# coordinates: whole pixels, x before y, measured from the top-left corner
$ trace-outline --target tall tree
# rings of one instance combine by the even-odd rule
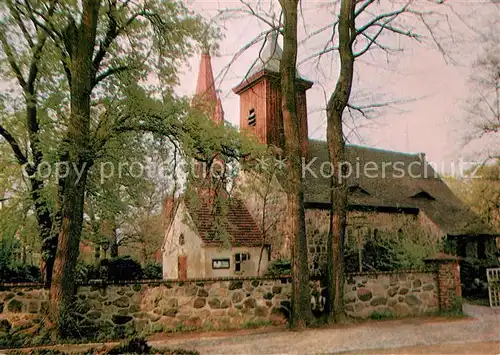
[[[52,121],[62,124],[57,129],[49,125],[44,128],[52,134],[61,136],[57,161],[66,163],[69,168],[66,175],[59,180],[57,212],[44,210],[54,222],[54,216],[60,215],[60,222],[50,228],[59,236],[50,293],[50,318],[58,330],[64,329],[64,315],[69,311],[74,289],[74,272],[83,220],[83,206],[88,174],[97,158],[101,156],[108,142],[123,132],[155,131],[179,142],[185,142],[181,136],[195,125],[186,127],[178,120],[187,116],[187,102],[172,95],[172,85],[177,82],[177,68],[190,52],[193,43],[189,40],[201,34],[201,19],[191,14],[181,3],[156,1],[138,4],[127,1],[114,1],[84,0],[74,3],[60,3],[56,1],[26,0],[18,2],[7,8],[8,15],[15,20],[22,14],[25,20],[15,21],[30,47],[27,53],[34,53],[35,63],[40,64],[39,58],[43,52],[28,34],[36,30],[38,40],[51,45],[43,62],[60,64],[59,71],[45,73],[43,81],[61,82],[59,72],[66,78],[64,98],[68,104],[65,117],[53,117]],[[35,81],[25,81],[18,63],[24,63],[24,57],[15,53],[4,31],[2,31],[3,52],[10,64],[11,71],[23,87],[29,117],[33,118],[30,109],[38,107],[29,84],[34,85]],[[10,145],[19,163],[26,164],[27,158],[20,149],[16,139],[2,125],[1,134]],[[163,87],[137,85],[154,72]],[[36,133],[42,123],[30,118],[27,126]],[[38,138],[35,133],[30,140],[31,149],[37,148]],[[33,160],[40,163],[44,157],[33,151]],[[162,96],[163,103],[150,98]],[[27,20],[31,25],[31,29],[26,29]]]
[[[293,327],[301,328],[307,325],[312,319],[312,314],[310,306],[309,275],[305,221],[304,198],[304,191],[301,162],[306,153],[300,141],[300,124],[297,112],[296,70],[297,56],[298,0],[279,0],[283,13],[283,52],[280,64],[281,92],[281,103],[285,143],[285,155],[288,160],[289,176],[286,189],[288,203],[287,220],[290,229],[289,233],[292,247],[292,274],[293,278],[292,291],[292,312],[290,322]]]
[[[345,143],[343,131],[343,113],[348,104],[351,93],[354,71],[354,60],[353,45],[356,34],[355,21],[356,0],[342,0],[341,4],[338,24],[339,40],[340,72],[335,89],[328,102],[327,109],[327,142],[330,161],[334,170],[332,177],[330,222],[330,231],[327,243],[327,261],[328,293],[329,297],[326,304],[327,310],[334,321],[340,321],[343,316],[344,262],[344,240],[346,224],[347,202],[347,191],[344,171],[346,167],[343,163],[345,159]]]
[[[28,176],[28,185],[30,196],[32,200],[42,242],[42,271],[46,281],[49,285],[55,256],[56,240],[53,230],[53,222],[52,207],[43,194],[45,185],[43,180],[38,176],[37,172],[43,160],[43,154],[40,137],[40,127],[38,111],[38,87],[42,56],[48,36],[44,28],[52,18],[58,1],[54,0],[34,3],[27,7],[28,2],[16,2],[8,0],[2,7],[6,17],[0,26],[0,42],[11,73],[17,82],[25,102],[25,118],[29,144],[27,150],[23,152],[19,136],[15,136],[4,124],[0,123],[0,134],[10,146],[18,164],[24,168]]]
[[[308,57],[312,58],[333,50],[338,51],[340,66],[334,91],[330,96],[326,106],[327,122],[327,142],[330,162],[334,171],[332,175],[330,230],[327,247],[328,259],[328,297],[326,307],[332,320],[337,322],[344,320],[343,298],[344,276],[344,241],[348,203],[348,193],[346,183],[347,166],[345,160],[344,112],[347,108],[365,114],[364,108],[357,106],[350,102],[353,89],[354,72],[356,59],[376,49],[387,54],[399,51],[394,49],[391,38],[398,36],[420,41],[424,37],[415,31],[421,30],[427,32],[432,43],[438,48],[446,61],[449,57],[436,34],[437,30],[428,20],[433,16],[441,17],[441,12],[429,10],[433,6],[439,6],[442,2],[430,3],[422,5],[410,0],[399,3],[394,2],[391,10],[387,11],[386,5],[374,0],[340,0],[340,8],[335,20],[330,27],[325,27],[313,33],[314,36],[328,28],[333,28],[333,36],[321,52]],[[339,37],[334,41],[336,33]]]

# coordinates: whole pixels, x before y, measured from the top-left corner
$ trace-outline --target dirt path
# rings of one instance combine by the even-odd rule
[[[483,354],[490,354],[495,355],[500,354],[500,342],[479,342],[475,343],[450,344],[426,346],[408,347],[393,349],[380,349],[351,352],[340,353],[340,354],[353,355],[363,355],[367,354],[374,355],[387,355],[392,354],[397,355],[402,354],[406,355],[419,354],[452,354],[456,355]]]
[[[398,349],[418,346],[410,351],[416,351],[430,345],[457,344],[471,347],[469,353],[481,353],[473,350],[473,343],[479,344],[479,342],[491,344],[500,341],[500,309],[495,310],[486,307],[465,305],[464,310],[467,315],[475,318],[470,318],[445,321],[441,319],[409,319],[394,321],[369,322],[352,326],[317,329],[310,329],[298,332],[287,331],[259,334],[237,335],[231,335],[215,337],[203,337],[187,339],[171,339],[153,342],[154,347],[177,347],[197,350],[202,354],[319,354],[352,351],[359,353],[374,353],[374,349],[391,349],[388,353],[397,353]]]

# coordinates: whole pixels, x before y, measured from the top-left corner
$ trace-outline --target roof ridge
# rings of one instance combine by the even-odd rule
[[[374,147],[356,144],[346,144],[346,147],[352,147],[375,151],[383,152],[388,153],[393,153],[398,154],[415,157],[419,158],[419,153],[411,153],[393,150]],[[313,139],[309,139],[309,143],[322,143],[326,144],[327,142],[323,140]]]

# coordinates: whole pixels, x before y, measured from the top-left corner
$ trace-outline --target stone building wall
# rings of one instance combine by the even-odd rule
[[[347,214],[347,226],[346,230],[345,243],[357,249],[363,246],[368,239],[380,237],[381,238],[412,238],[418,241],[420,237],[421,239],[430,239],[437,242],[441,236],[425,224],[421,224],[421,218],[415,215],[400,213],[349,211]],[[327,238],[329,229],[329,211],[321,209],[306,209],[306,228],[308,248],[308,258],[310,271],[313,276],[322,272],[326,267],[327,258],[326,249]]]
[[[266,209],[265,227],[268,240],[272,246],[271,255],[273,259],[290,257],[290,242],[287,238],[289,224],[286,220],[287,197],[276,178],[269,182],[266,178],[247,172],[240,172],[236,186],[236,194],[244,201],[247,208],[262,230],[262,219],[264,208],[264,196],[266,196],[265,211]],[[400,235],[417,239],[421,238],[439,242],[444,236],[444,232],[422,212],[417,215],[391,212],[357,211],[348,211],[347,217],[346,244],[362,244],[368,237],[373,237],[375,229],[381,234],[390,235],[396,238]],[[313,276],[323,269],[326,262],[326,240],[329,229],[329,210],[316,208],[306,208],[305,212],[309,267]],[[265,190],[266,185],[271,188]]]

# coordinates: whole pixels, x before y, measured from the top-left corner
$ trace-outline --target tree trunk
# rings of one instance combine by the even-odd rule
[[[57,244],[57,238],[53,238],[54,234],[52,232],[53,225],[51,209],[42,194],[44,187],[44,182],[37,176],[40,164],[43,162],[43,156],[38,135],[39,133],[39,126],[37,114],[37,95],[35,87],[35,81],[38,71],[38,66],[34,65],[30,76],[30,80],[26,83],[26,87],[24,88],[26,104],[26,118],[31,151],[33,158],[33,163],[29,164],[27,171],[30,176],[29,180],[31,189],[30,193],[34,206],[41,242],[41,251],[42,255],[41,266],[42,277],[46,285],[50,285],[54,260]]]
[[[352,47],[355,36],[355,0],[342,0],[341,5],[339,23],[339,51],[341,62],[340,74],[334,91],[328,103],[327,110],[327,136],[329,156],[334,172],[332,179],[330,229],[327,246],[328,250],[328,258],[327,283],[328,293],[327,308],[331,320],[339,322],[344,319],[343,295],[344,281],[344,239],[346,224],[347,202],[347,192],[345,174],[346,166],[342,164],[345,160],[345,143],[342,124],[342,115],[348,103],[352,87],[354,64],[354,58]]]
[[[90,141],[90,114],[92,85],[95,75],[92,59],[96,36],[97,21],[100,5],[99,0],[83,0],[83,10],[81,22],[78,26],[72,21],[66,30],[67,40],[66,44],[71,54],[71,90],[71,112],[68,127],[68,161],[72,167],[64,183],[64,194],[62,198],[62,215],[58,239],[58,246],[54,265],[53,278],[50,293],[50,317],[59,336],[64,336],[65,318],[69,313],[75,290],[75,280],[74,273],[79,251],[79,246],[82,227],[85,188],[88,170],[92,163]]]
[[[307,246],[305,226],[304,195],[301,168],[301,157],[306,154],[302,150],[303,146],[300,141],[300,124],[298,120],[296,101],[296,70],[297,48],[297,12],[298,0],[280,0],[284,18],[284,32],[283,53],[280,65],[283,121],[285,141],[285,152],[288,160],[289,176],[286,189],[287,193],[288,207],[287,216],[290,229],[289,233],[292,247],[292,275],[293,279],[292,290],[292,309],[290,326],[300,328],[308,324],[312,319],[310,304],[309,277],[307,254]]]
[[[48,286],[51,284],[51,280],[56,249],[57,247],[57,238],[53,238],[53,225],[51,212],[47,203],[41,196],[41,194],[43,187],[43,183],[35,176],[30,177],[31,193],[31,198],[34,203],[34,207],[40,238],[42,242],[41,249],[42,257],[40,267],[44,283]]]
[[[110,258],[114,258],[118,257],[118,237],[117,228],[119,227],[114,227],[113,230],[113,238],[112,242],[110,246]]]

